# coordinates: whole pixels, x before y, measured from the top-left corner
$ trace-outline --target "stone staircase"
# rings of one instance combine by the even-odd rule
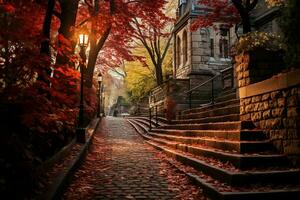
[[[168,124],[166,120],[162,118],[158,118],[158,126],[149,130],[149,119],[145,117],[136,117],[128,118],[128,120],[137,131],[146,139],[149,144],[162,151],[175,160],[183,164],[194,169],[195,173],[187,173],[190,177],[203,187],[207,195],[213,199],[238,199],[245,200],[249,199],[253,200],[260,199],[295,199],[294,195],[300,195],[300,169],[292,167],[286,156],[278,153],[269,140],[265,136],[262,130],[257,129],[251,121],[240,121],[239,114],[239,101],[232,93],[228,92],[217,99],[215,105],[208,105],[183,111],[177,117],[177,119],[172,121]],[[153,121],[152,127],[154,127],[155,119]]]

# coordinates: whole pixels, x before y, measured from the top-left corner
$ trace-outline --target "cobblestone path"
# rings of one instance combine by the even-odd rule
[[[125,119],[108,117],[103,119],[94,137],[92,146],[83,164],[75,174],[75,178],[65,193],[62,199],[151,199],[174,199],[174,194],[168,188],[168,184],[165,177],[160,173],[159,160],[155,155],[155,150],[147,144],[145,142]]]

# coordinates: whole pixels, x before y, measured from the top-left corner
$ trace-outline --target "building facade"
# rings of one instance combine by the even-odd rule
[[[216,22],[212,27],[200,28],[195,31],[191,31],[191,27],[193,23],[199,15],[204,15],[206,11],[206,7],[198,4],[196,0],[178,0],[177,21],[174,28],[174,67],[173,71],[174,78],[191,79],[195,79],[195,78],[203,80],[206,76],[210,77],[218,73],[225,68],[231,66],[231,59],[229,55],[230,46],[235,42],[236,38],[233,28],[229,28],[225,24]]]

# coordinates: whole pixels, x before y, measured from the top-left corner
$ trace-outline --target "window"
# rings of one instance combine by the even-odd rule
[[[177,53],[176,57],[177,63],[177,67],[179,67],[181,63],[181,41],[179,37],[177,37],[177,50],[176,48],[177,52],[175,53]]]
[[[223,58],[228,58],[229,56],[229,41],[230,35],[229,37],[229,32],[228,28],[220,28],[220,33],[221,37],[219,42],[220,50],[220,57]]]
[[[183,34],[183,40],[182,38],[183,42],[183,63],[185,64],[187,61],[188,54],[187,56],[188,52],[187,54],[187,33],[185,30]]]
[[[229,54],[229,47],[228,40],[223,38],[221,38],[219,43],[220,47],[220,57],[223,58],[228,58]]]
[[[214,40],[212,37],[210,40],[210,57],[214,57]]]
[[[220,35],[224,37],[228,35],[228,32],[229,30],[225,28],[220,28]]]

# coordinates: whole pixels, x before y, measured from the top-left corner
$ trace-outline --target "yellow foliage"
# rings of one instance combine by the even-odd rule
[[[236,44],[235,44],[234,48],[238,54],[246,51],[250,51],[254,50],[258,48],[262,48],[268,50],[276,51],[284,48],[284,46],[280,37],[280,36],[273,33],[254,31],[255,32],[250,32],[240,37],[240,38]]]
[[[286,0],[265,0],[268,6],[270,7],[283,6],[286,2]]]

